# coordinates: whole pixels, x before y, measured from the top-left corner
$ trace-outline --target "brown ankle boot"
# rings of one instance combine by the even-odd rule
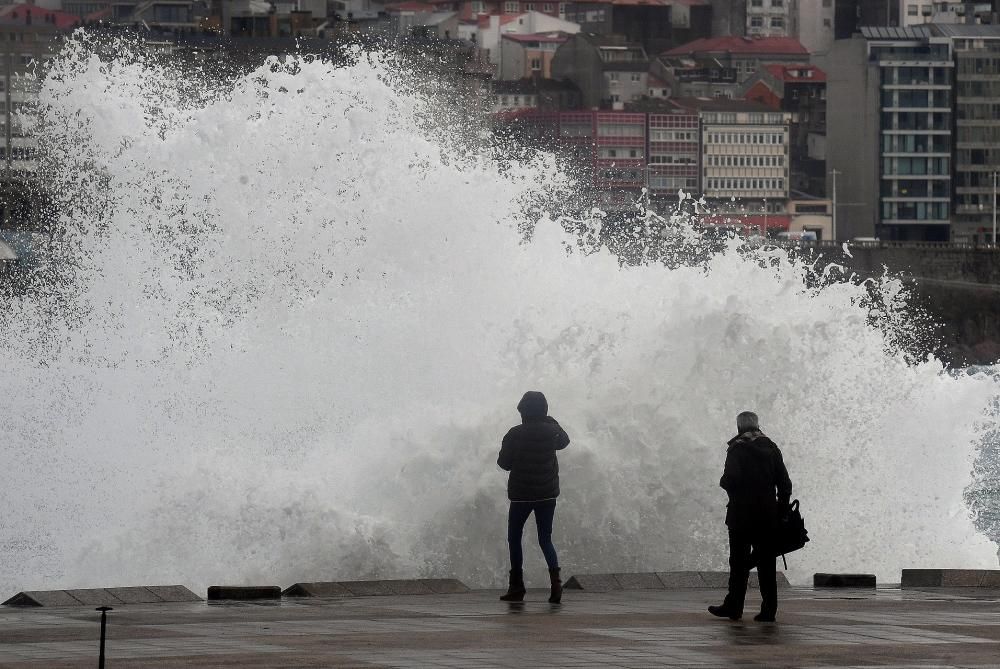
[[[523,601],[526,591],[523,580],[523,574],[522,570],[515,570],[511,569],[509,579],[509,585],[507,593],[500,597],[500,601],[519,602]]]
[[[551,603],[560,603],[563,589],[560,577],[560,568],[549,569],[551,588],[551,593],[548,601]]]

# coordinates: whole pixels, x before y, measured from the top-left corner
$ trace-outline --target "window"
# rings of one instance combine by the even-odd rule
[[[833,0],[822,0],[822,6],[825,8],[830,8],[832,5]]]
[[[823,27],[826,28],[830,28],[832,27],[832,23],[831,19],[827,18],[823,19]]]
[[[922,5],[921,8],[921,13],[925,16],[930,16],[932,13],[932,5]]]
[[[483,0],[474,0],[472,3],[472,10],[473,14],[481,14],[485,13],[485,6]]]
[[[519,10],[519,2],[515,1],[507,0],[504,4],[504,9],[505,13],[517,13]]]
[[[784,28],[784,17],[771,17],[770,23],[772,28]]]
[[[751,6],[754,7],[763,7],[763,0],[751,0]]]
[[[771,0],[771,6],[775,8],[783,8],[784,6],[784,0]]]
[[[751,28],[763,28],[763,17],[759,16],[751,16],[750,22]]]
[[[610,72],[609,75],[609,79],[614,82],[617,82],[619,77],[619,73],[617,72]]]
[[[918,16],[918,5],[912,4],[907,6],[907,16]]]
[[[639,73],[632,73],[631,76],[631,81],[634,82],[640,82],[641,80],[641,74]]]
[[[560,17],[564,17],[566,13],[566,11],[567,3],[559,3],[558,6],[558,13]]]
[[[535,4],[533,3],[526,3],[525,6],[525,11],[535,11]]]
[[[542,8],[543,12],[550,13],[554,12],[553,11],[553,4],[551,3],[543,3]]]
[[[530,63],[531,69],[534,73],[541,70],[541,58],[532,58]]]

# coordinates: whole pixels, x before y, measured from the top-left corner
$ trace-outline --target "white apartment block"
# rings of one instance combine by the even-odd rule
[[[769,212],[783,212],[790,191],[789,130],[791,115],[785,112],[703,111],[701,115],[702,127],[702,142],[703,192],[708,197],[716,199],[736,198],[745,201],[762,201]]]
[[[746,32],[748,36],[792,36],[794,27],[791,23],[792,12],[790,11],[792,0],[747,0],[747,21]]]
[[[900,14],[902,26],[920,25],[927,23],[945,24],[966,23],[965,13],[966,9],[965,4],[962,0],[900,0]],[[977,14],[990,12],[991,2],[976,2],[974,6]]]
[[[797,37],[804,47],[812,54],[827,53],[830,49],[834,40],[835,12],[835,0],[790,0],[793,4],[790,18],[793,32],[789,33]]]

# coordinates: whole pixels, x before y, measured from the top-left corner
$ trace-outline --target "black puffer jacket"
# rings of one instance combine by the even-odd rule
[[[777,518],[778,510],[787,507],[792,493],[792,485],[779,448],[759,430],[751,430],[741,434],[729,441],[724,472],[719,485],[726,490],[729,496],[726,523],[730,528],[747,529],[759,528],[764,529],[772,525]]]
[[[503,469],[510,472],[508,480],[508,496],[511,501],[537,501],[559,497],[559,483],[557,451],[565,448],[570,442],[568,435],[554,418],[547,416],[547,403],[543,394],[536,391],[530,391],[524,395],[518,406],[523,422],[509,430],[504,437],[497,463]]]

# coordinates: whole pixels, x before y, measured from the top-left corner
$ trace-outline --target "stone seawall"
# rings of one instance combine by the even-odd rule
[[[864,277],[880,276],[885,271],[905,277],[915,293],[919,304],[937,324],[933,352],[952,365],[991,364],[1000,360],[1000,249],[938,244],[904,244],[878,243],[869,245],[850,245],[848,256],[841,246],[812,248],[805,252],[821,254],[821,265],[836,263]]]

